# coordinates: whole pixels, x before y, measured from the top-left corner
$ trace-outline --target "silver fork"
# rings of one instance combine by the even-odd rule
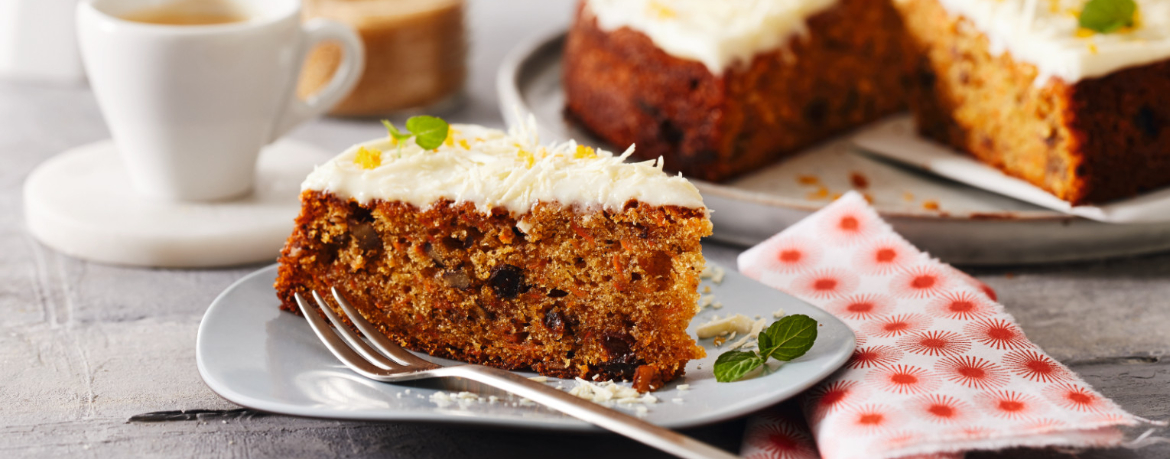
[[[369,344],[347,327],[316,291],[311,292],[317,304],[312,306],[300,293],[295,294],[296,301],[313,330],[331,352],[352,370],[369,379],[384,382],[397,382],[444,377],[464,378],[489,385],[683,458],[733,458],[737,457],[720,449],[678,433],[602,406],[505,370],[480,365],[464,364],[444,367],[420,358],[405,350],[384,336],[371,324],[334,288],[332,292],[334,298],[349,319],[369,340]],[[317,312],[319,308],[336,327],[330,327]]]

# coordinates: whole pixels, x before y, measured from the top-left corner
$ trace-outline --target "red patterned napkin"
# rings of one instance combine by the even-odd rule
[[[846,322],[857,334],[857,348],[847,366],[801,397],[805,422],[779,408],[750,421],[743,449],[744,456],[755,458],[817,458],[818,453],[827,459],[926,457],[962,457],[961,451],[1044,446],[1087,447],[1118,445],[1122,440],[1118,425],[1134,425],[1141,421],[1098,393],[1067,368],[1029,341],[1011,316],[995,300],[995,292],[973,278],[922,253],[894,232],[858,193],[849,193],[815,214],[744,253],[737,259],[741,273],[823,308]]]

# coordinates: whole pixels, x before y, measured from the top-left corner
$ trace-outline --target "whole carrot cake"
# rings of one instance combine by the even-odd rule
[[[510,369],[531,369],[546,376],[633,380],[640,389],[654,389],[682,374],[686,362],[705,353],[685,331],[695,312],[699,274],[704,263],[699,239],[712,233],[708,213],[697,190],[682,177],[668,175],[654,162],[623,163],[633,150],[619,156],[575,144],[542,145],[524,130],[508,133],[476,126],[453,125],[441,147],[426,151],[413,140],[376,139],[353,147],[317,169],[303,182],[302,211],[281,255],[276,288],[284,310],[297,312],[293,293],[336,288],[388,336],[408,348],[438,356]]]
[[[705,180],[721,180],[755,169],[846,130],[905,108],[906,92],[902,68],[903,28],[888,0],[583,0],[565,46],[564,77],[568,114],[612,145],[638,145],[637,155],[646,158],[665,157],[666,167]]]
[[[911,104],[922,135],[946,143],[1006,172],[1032,183],[1073,204],[1096,203],[1129,196],[1170,184],[1170,0],[893,0],[908,31],[909,72],[912,76]]]

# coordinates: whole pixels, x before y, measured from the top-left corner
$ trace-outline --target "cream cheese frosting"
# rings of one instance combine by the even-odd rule
[[[373,200],[402,201],[424,209],[444,198],[459,204],[471,201],[481,212],[490,213],[493,208],[502,207],[518,215],[526,214],[537,202],[554,202],[591,209],[621,210],[627,201],[634,200],[654,206],[670,205],[691,208],[705,208],[698,190],[682,176],[672,176],[662,171],[662,160],[631,163],[624,162],[634,151],[633,145],[622,156],[581,146],[573,142],[542,145],[531,126],[523,126],[508,133],[475,125],[453,125],[445,143],[435,150],[424,150],[411,139],[398,145],[388,137],[355,145],[313,171],[302,184],[302,190],[324,191],[363,203]],[[380,165],[369,169],[355,161],[363,148],[369,151],[380,151]]]
[[[975,28],[987,36],[992,53],[998,55],[1008,51],[1016,61],[1032,64],[1038,68],[1037,86],[1045,84],[1054,76],[1073,84],[1082,79],[1100,77],[1122,69],[1152,63],[1170,58],[1170,0],[1136,0],[1140,21],[1134,29],[1102,35],[1078,28],[1078,17],[1088,0],[937,0],[950,14],[961,16],[969,20]]]
[[[1078,15],[1088,0],[937,0],[950,14],[966,18],[987,37],[994,56],[1008,51],[1015,60],[1036,66],[1039,74],[1035,83],[1040,86],[1057,77],[1069,83],[1106,75],[1122,69],[1170,59],[1170,0],[1136,0],[1140,17],[1139,25],[1131,30],[1106,34],[1091,33],[1078,27]],[[748,62],[758,54],[782,48],[792,37],[806,33],[806,19],[837,4],[838,0],[589,0],[588,7],[602,30],[611,31],[626,27],[644,34],[658,47],[670,55],[703,63],[714,75],[721,75],[729,66]]]
[[[604,31],[613,31],[626,26],[649,37],[656,46],[672,56],[702,62],[714,75],[721,75],[728,67],[741,63],[749,63],[755,55],[781,48],[793,37],[807,32],[806,19],[836,4],[837,0],[588,0],[588,8],[597,19],[598,26]]]

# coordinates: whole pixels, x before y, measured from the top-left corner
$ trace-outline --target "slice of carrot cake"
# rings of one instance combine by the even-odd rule
[[[454,125],[438,148],[424,150],[415,139],[396,141],[393,136],[356,145],[317,169],[303,182],[302,211],[282,253],[276,288],[284,310],[298,311],[292,294],[335,287],[388,336],[408,348],[438,356],[510,369],[531,369],[546,376],[634,380],[641,389],[653,389],[682,374],[687,361],[704,356],[704,352],[686,332],[698,298],[697,288],[703,263],[700,238],[712,233],[708,213],[696,188],[681,177],[664,174],[660,162],[623,163],[634,147],[619,156],[573,143],[542,145],[526,128],[508,133],[472,125]]]
[[[912,88],[910,101],[921,133],[966,152],[1010,174],[1028,181],[1073,204],[1096,203],[1129,196],[1170,184],[1170,0],[894,0],[908,31]]]
[[[569,115],[612,145],[637,144],[639,157],[666,159],[666,167],[703,180],[721,180],[749,172],[854,127],[904,109],[906,89],[902,70],[903,30],[898,16],[887,0],[582,0],[576,20],[568,33],[564,61],[564,84]]]

